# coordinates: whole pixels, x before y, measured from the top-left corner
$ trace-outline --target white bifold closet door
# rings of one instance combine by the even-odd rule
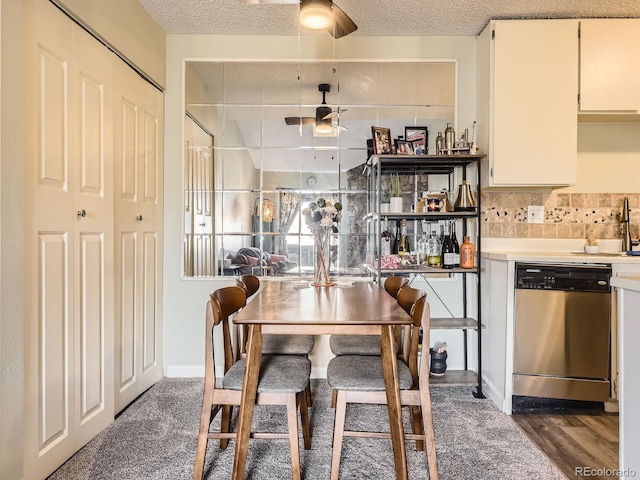
[[[44,478],[114,420],[113,375],[113,207],[112,54],[47,1],[25,0],[25,16],[32,19],[25,34],[26,94],[25,177],[25,332],[24,479]]]
[[[115,200],[115,306],[115,408],[118,412],[163,376],[161,352],[162,216],[162,135],[163,123],[162,94],[117,58],[114,65]]]

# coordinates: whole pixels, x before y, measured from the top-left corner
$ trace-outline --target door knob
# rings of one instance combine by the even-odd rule
[[[143,216],[141,215],[137,215],[139,216],[135,216],[137,217],[135,218],[137,222],[142,222],[143,218]]]
[[[77,215],[78,219],[82,217],[86,217],[86,210],[84,209],[77,211]]]

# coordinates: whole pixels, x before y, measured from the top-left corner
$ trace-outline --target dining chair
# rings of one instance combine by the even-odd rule
[[[267,334],[262,334],[263,339],[262,350],[263,355],[277,354],[280,355],[301,355],[307,358],[313,349],[316,338],[312,335]],[[245,274],[236,280],[236,285],[244,289],[248,298],[255,294],[260,288],[260,281],[257,276],[250,274]],[[246,343],[248,336],[248,327],[243,324],[242,331],[242,337],[240,341],[241,348],[238,350],[240,356],[246,355]],[[311,407],[313,404],[310,382],[305,391],[307,406]]]
[[[398,303],[411,315],[413,322],[409,330],[410,340],[410,349],[407,363],[398,360],[397,365],[400,390],[401,405],[411,407],[413,433],[404,435],[406,440],[416,440],[416,450],[423,450],[425,441],[429,471],[429,479],[434,480],[438,478],[437,463],[429,386],[429,373],[428,356],[424,352],[418,362],[418,353],[421,347],[427,353],[429,344],[430,310],[424,291],[405,286],[398,294]],[[390,433],[378,432],[345,431],[346,404],[367,404],[386,405],[387,402],[381,357],[369,355],[347,355],[334,357],[328,364],[327,374],[328,384],[338,392],[335,413],[331,475],[331,480],[338,480],[339,474],[343,437],[358,437],[391,438]],[[420,329],[423,333],[421,341]]]
[[[315,340],[313,335],[264,334],[262,352],[264,354],[299,355],[308,356],[313,349]],[[258,277],[247,273],[236,280],[236,284],[245,290],[248,298],[257,292],[260,286],[260,281]],[[242,331],[242,338],[240,342],[241,348],[239,349],[240,355],[246,354],[247,329],[245,325]]]
[[[336,356],[343,355],[380,355],[380,335],[331,335],[329,340],[331,352]],[[398,292],[409,284],[409,280],[405,277],[395,276],[386,277],[384,284],[385,289],[392,297],[397,298]],[[399,348],[401,337],[400,329],[396,330],[396,346]]]
[[[211,294],[206,306],[205,361],[205,375],[203,399],[196,453],[194,480],[202,480],[204,471],[207,445],[209,439],[220,439],[220,449],[226,448],[229,439],[236,439],[236,433],[230,430],[231,406],[239,406],[241,401],[245,361],[241,358],[225,370],[221,381],[216,387],[216,378],[214,344],[214,331],[216,326],[228,324],[228,316],[236,312],[246,304],[246,293],[242,288],[235,286],[219,288]],[[260,374],[257,387],[256,405],[286,405],[288,433],[274,432],[251,432],[251,438],[261,439],[288,438],[290,447],[292,478],[301,479],[297,412],[299,406],[305,450],[311,448],[311,443],[305,391],[310,381],[311,363],[306,357],[294,355],[266,355],[261,358]],[[211,432],[210,427],[212,420],[222,410],[220,432]],[[230,337],[223,337],[226,364],[231,348]]]

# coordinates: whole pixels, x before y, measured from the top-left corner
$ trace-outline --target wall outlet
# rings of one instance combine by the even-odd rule
[[[544,223],[544,206],[535,206],[529,205],[527,212],[527,223],[535,223],[540,224]]]

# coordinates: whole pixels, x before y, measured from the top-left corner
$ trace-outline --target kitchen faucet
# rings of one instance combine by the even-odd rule
[[[630,210],[628,198],[624,197],[623,203],[623,207],[621,216],[622,232],[622,246],[621,250],[624,252],[632,251],[632,245],[638,242],[632,242],[631,238],[630,225]]]

